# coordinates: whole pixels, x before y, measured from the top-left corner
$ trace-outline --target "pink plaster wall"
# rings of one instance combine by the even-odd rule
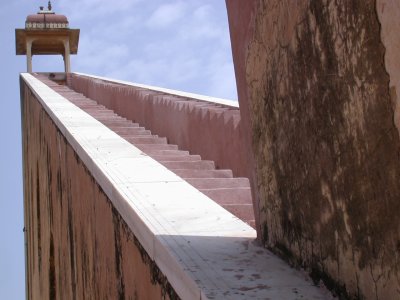
[[[248,177],[248,172],[245,148],[241,124],[239,109],[235,108],[163,93],[142,88],[109,82],[81,75],[71,74],[69,84],[75,91],[79,92],[112,110],[123,117],[138,123],[161,137],[166,137],[170,143],[177,144],[181,150],[189,150],[191,154],[200,154],[202,159],[213,160],[219,169],[231,169],[235,176]]]
[[[400,209],[400,180],[399,97],[400,3],[395,0],[330,1],[226,0],[228,11],[242,122],[251,159],[250,166],[256,173],[250,173],[257,212],[259,236],[264,244],[293,264],[304,267],[318,283],[320,279],[342,299],[400,299],[400,222],[398,216]]]
[[[116,209],[92,176],[66,139],[53,122],[27,85],[21,81],[24,182],[24,217],[26,248],[27,299],[153,299],[179,299],[166,278],[155,264],[126,224]]]

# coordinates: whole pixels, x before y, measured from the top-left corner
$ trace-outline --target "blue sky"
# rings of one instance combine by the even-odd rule
[[[67,15],[71,28],[81,28],[79,54],[72,58],[72,70],[152,85],[234,100],[237,98],[225,4],[225,0],[120,0],[116,1],[94,0],[53,0],[53,9],[58,13]],[[0,299],[21,299],[25,298],[24,279],[23,212],[22,187],[22,169],[19,92],[18,74],[26,69],[25,57],[15,55],[15,28],[23,28],[26,16],[37,12],[39,5],[47,5],[47,1],[5,0],[0,2],[0,63],[2,115],[0,119],[0,135],[1,139],[0,156]],[[33,71],[61,71],[63,68],[62,57],[33,57]]]

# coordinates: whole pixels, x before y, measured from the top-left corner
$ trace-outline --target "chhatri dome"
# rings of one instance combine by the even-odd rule
[[[49,0],[48,6],[48,10],[44,10],[44,7],[42,6],[37,14],[29,15],[26,20],[25,27],[27,29],[39,29],[48,28],[46,29],[55,28],[68,28],[68,20],[66,16],[62,15],[56,14],[52,10],[52,6]]]
[[[16,29],[16,55],[27,55],[27,71],[32,73],[32,55],[62,55],[64,60],[65,70],[66,74],[70,72],[70,54],[77,54],[79,39],[79,29],[70,29],[68,20],[65,15],[56,14],[52,9],[51,3],[49,0],[47,10],[42,5],[37,13],[37,14],[28,15],[25,24],[25,29]]]

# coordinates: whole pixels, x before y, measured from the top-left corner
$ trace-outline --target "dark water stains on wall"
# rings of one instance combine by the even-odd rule
[[[262,232],[266,245],[298,265],[308,267],[316,277],[321,278],[342,297],[393,299],[400,296],[400,269],[398,243],[400,239],[400,221],[398,217],[400,210],[400,148],[399,133],[394,123],[394,113],[389,86],[390,79],[385,67],[385,49],[381,41],[380,30],[375,1],[260,1],[255,14],[255,33],[248,50],[246,74],[249,91],[249,104],[258,186]]]
[[[56,280],[55,267],[54,248],[54,243],[53,236],[51,233],[50,240],[49,268],[49,299],[56,299]]]

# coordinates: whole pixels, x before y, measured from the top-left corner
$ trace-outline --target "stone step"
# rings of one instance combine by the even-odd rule
[[[207,189],[228,188],[246,188],[250,187],[249,180],[246,178],[194,178],[185,180],[198,189]]]
[[[106,120],[109,119],[115,121],[119,121],[132,122],[128,120],[123,118],[122,118],[111,111],[99,109],[91,109],[86,111],[90,111],[90,114],[95,118],[102,118]],[[109,117],[113,116],[112,117],[112,118]]]
[[[108,113],[108,114],[100,114],[89,113],[92,117],[102,122],[111,122],[115,123],[128,122],[124,120],[119,120],[115,118],[117,117],[113,115]]]
[[[152,158],[160,162],[174,162],[197,161],[201,161],[201,157],[198,155],[178,155],[174,156],[170,155],[150,155]]]
[[[160,144],[164,144],[169,145],[167,144],[167,140],[164,136],[163,138],[152,135],[153,136],[142,136],[125,138],[127,141],[135,145],[138,144],[155,144],[159,145]]]
[[[98,107],[100,109],[106,109],[108,110],[105,106],[101,105],[93,101],[87,101],[83,99],[79,99],[77,98],[70,102],[76,103],[75,104],[80,106],[81,107],[85,108],[86,107],[90,108],[93,107]]]
[[[101,112],[102,111],[110,111],[105,107],[96,103],[82,103],[82,101],[70,101],[73,103],[78,106],[82,109],[86,110],[87,109],[96,109]],[[112,110],[111,112],[113,112]]]
[[[152,149],[148,149],[146,152],[146,154],[152,157],[155,156],[185,156],[189,155],[189,151],[179,150],[162,150]]]
[[[133,131],[129,133],[123,133],[115,132],[119,135],[125,139],[134,138],[140,136],[152,136],[150,131],[144,130],[136,130],[138,131]]]
[[[117,116],[119,115],[117,115],[111,111],[110,111],[105,108],[100,108],[96,105],[92,104],[84,104],[86,105],[79,104],[79,106],[81,109],[94,114],[94,115],[98,115],[102,116],[103,114],[107,114]]]
[[[250,222],[253,221],[254,223],[254,213],[253,206],[250,204],[227,204],[225,205],[220,205],[224,208],[240,219],[246,222]]]
[[[135,146],[147,154],[150,149],[150,151],[155,150],[178,150],[178,146],[177,145],[165,144],[135,144]]]
[[[104,112],[106,113],[101,112],[93,113],[92,111],[88,110],[83,110],[92,116],[93,118],[104,121],[108,120],[111,121],[116,122],[114,121],[119,121],[119,122],[123,121],[127,122],[127,120],[122,120],[115,117],[118,117],[114,115],[109,112]]]
[[[83,100],[85,100],[82,96],[75,93],[62,92],[58,92],[63,96],[66,97],[71,102],[79,102]],[[96,104],[96,102],[92,100],[90,103]],[[88,100],[87,102],[89,102]]]
[[[95,110],[86,110],[91,112],[89,113],[95,118],[102,118],[106,120],[108,119],[114,121],[123,121],[128,122],[128,120],[120,118],[119,116],[112,112],[108,111],[104,111],[97,109]]]
[[[117,131],[121,130],[125,131],[133,129],[143,128],[144,127],[140,127],[139,124],[135,123],[130,123],[132,124],[116,125],[112,125],[106,126],[109,128],[114,131]]]
[[[199,160],[201,161],[177,161],[159,162],[162,164],[166,167],[172,171],[177,170],[181,170],[185,169],[192,170],[215,170],[215,166],[213,161]]]
[[[97,116],[97,115],[101,116],[106,115],[112,115],[117,119],[121,118],[120,117],[112,111],[108,110],[108,109],[96,107],[97,108],[90,108],[81,107],[81,104],[78,103],[74,104],[78,106],[82,109],[87,110],[92,112],[90,113],[94,115],[92,116]]]
[[[87,103],[94,104],[98,104],[97,102],[86,97],[80,94],[74,93],[61,92],[60,94],[63,95],[68,96],[68,98],[71,102],[74,101],[84,104],[89,104]]]
[[[114,130],[114,131],[120,135],[122,136],[131,134],[131,133],[133,134],[145,132],[147,134],[151,135],[151,131],[147,130],[143,127],[134,127],[136,128],[128,127],[120,127]]]
[[[179,176],[186,180],[188,178],[232,178],[233,176],[232,171],[230,170],[191,170],[183,169],[181,170],[174,170],[173,172]]]
[[[252,200],[251,191],[250,187],[246,187],[244,188],[229,188],[207,189],[198,189],[203,193],[214,200],[216,202],[221,205],[230,204],[252,204]]]
[[[98,120],[108,127],[112,126],[121,127],[139,127],[139,124],[137,124],[127,121],[116,121],[111,119],[111,120],[107,118],[95,118]]]
[[[131,126],[132,128],[136,127],[140,127],[137,125],[135,126],[134,124],[132,127],[132,123],[129,123],[125,121],[117,121],[109,120],[101,118],[95,118],[106,126],[110,128],[113,126],[120,127],[127,127]]]
[[[82,107],[79,105],[78,105],[82,110],[86,112],[94,118],[95,118],[95,115],[92,115],[93,110],[91,109],[87,109],[89,108]],[[103,115],[98,115],[98,117],[103,117]],[[98,108],[98,110],[102,110],[102,108]]]
[[[53,88],[53,90],[60,94],[64,96],[65,95],[67,95],[69,97],[74,97],[77,93],[73,91],[70,91],[57,88]]]

